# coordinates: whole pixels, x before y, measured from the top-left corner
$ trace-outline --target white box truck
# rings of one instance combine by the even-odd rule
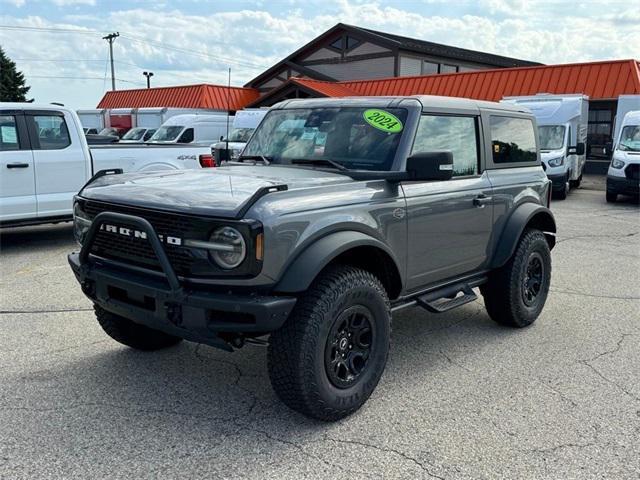
[[[204,109],[196,109],[165,107],[159,107],[157,108],[138,108],[135,113],[135,126],[150,129],[157,129],[169,119],[177,115],[193,114],[200,115],[223,115],[226,119],[226,113],[222,113]]]
[[[619,95],[618,100],[616,114],[614,121],[614,131],[613,131],[611,151],[614,151],[616,147],[616,143],[619,139],[622,123],[627,113],[634,111],[640,111],[640,95]]]
[[[565,95],[545,94],[538,94],[533,96],[507,97],[503,98],[502,102],[513,103],[528,107],[536,118],[538,126],[539,141],[542,163],[548,178],[552,181],[553,190],[557,198],[565,199],[571,188],[580,186],[586,161],[586,144],[588,125],[588,97],[580,94]]]
[[[635,111],[627,111],[622,118],[619,109],[616,118],[616,135],[614,139],[614,147],[612,160],[607,173],[606,192],[606,202],[616,202],[618,195],[631,195],[637,197],[640,193],[640,104],[639,109]]]

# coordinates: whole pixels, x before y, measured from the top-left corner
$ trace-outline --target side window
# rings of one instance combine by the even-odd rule
[[[413,153],[443,151],[450,151],[453,156],[454,167],[453,176],[466,176],[478,174],[478,156],[477,123],[475,118],[471,117],[443,116],[423,115],[420,120],[413,148]]]
[[[151,129],[147,131],[144,136],[143,141],[147,141],[152,137],[156,130],[155,129]]]
[[[38,135],[40,147],[41,150],[50,150],[63,149],[69,146],[71,143],[70,137],[64,117],[55,115],[42,115],[33,117]]]
[[[15,116],[11,115],[2,115],[0,118],[0,151],[10,151],[19,150],[18,134],[17,129]]]
[[[491,116],[490,121],[491,131],[493,163],[513,163],[534,162],[537,160],[535,136],[533,125],[530,119],[501,116]]]
[[[194,129],[192,128],[188,128],[183,132],[178,141],[178,143],[189,143],[193,142],[194,138]]]

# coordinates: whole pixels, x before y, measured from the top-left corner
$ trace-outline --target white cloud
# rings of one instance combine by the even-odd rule
[[[97,1],[93,0],[52,0],[52,3],[60,7],[68,6],[83,5],[95,6]]]

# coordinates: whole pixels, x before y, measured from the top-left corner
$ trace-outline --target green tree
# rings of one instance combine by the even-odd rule
[[[30,89],[26,84],[24,74],[16,69],[16,65],[5,53],[0,46],[0,102],[27,102],[26,95]]]

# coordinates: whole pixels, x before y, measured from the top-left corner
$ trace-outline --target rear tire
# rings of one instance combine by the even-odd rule
[[[97,305],[94,305],[95,314],[99,324],[110,337],[122,344],[138,350],[149,351],[157,350],[169,347],[178,344],[182,339],[157,330],[152,329],[134,322],[125,318],[106,311]]]
[[[543,308],[549,291],[551,270],[551,257],[548,243],[543,233],[539,230],[527,229],[521,237],[514,253],[508,262],[501,268],[491,273],[488,283],[480,287],[488,314],[493,320],[502,325],[521,328],[530,325],[537,319]]]
[[[556,192],[556,198],[560,200],[564,200],[567,198],[570,188],[570,183],[568,179],[568,174],[565,178],[565,180],[564,185],[562,189]]]
[[[378,279],[369,272],[350,266],[334,266],[320,274],[308,290],[300,298],[293,312],[283,326],[271,335],[268,350],[268,369],[271,382],[277,396],[289,407],[307,416],[324,421],[334,421],[351,414],[362,406],[378,384],[385,367],[389,350],[391,313],[387,293]]]
[[[617,200],[617,196],[619,196],[615,193],[607,191],[606,194],[606,201],[609,203],[615,203]]]

